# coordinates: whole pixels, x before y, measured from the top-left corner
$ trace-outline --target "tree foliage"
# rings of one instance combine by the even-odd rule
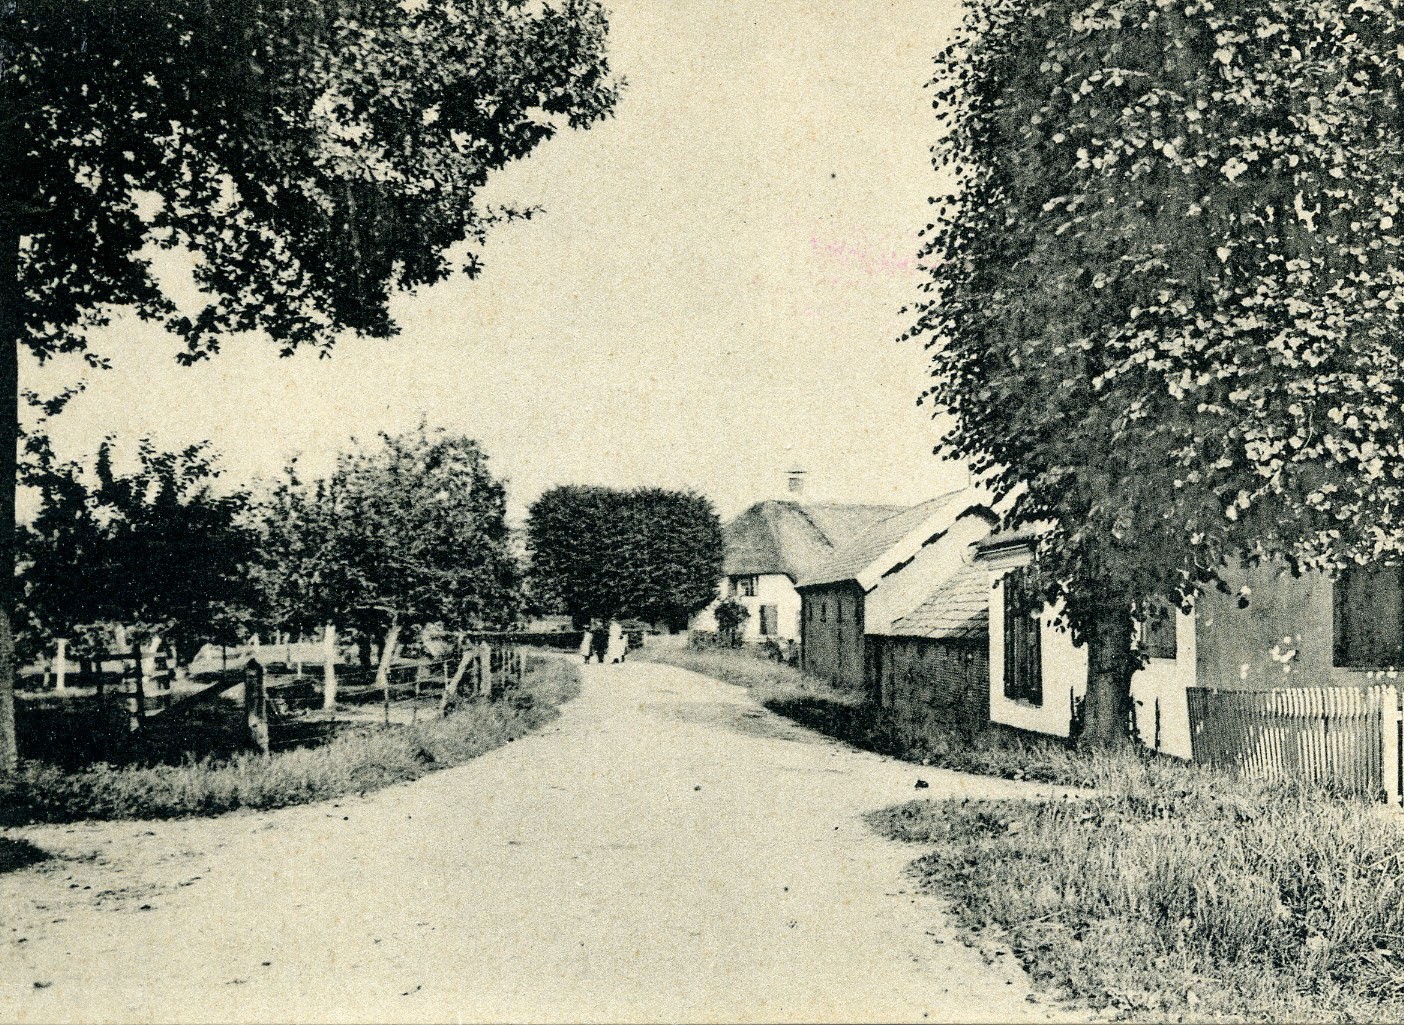
[[[329,347],[340,329],[387,337],[395,330],[386,308],[390,292],[440,281],[459,263],[471,273],[477,268],[473,256],[450,257],[463,240],[481,241],[493,221],[512,212],[485,210],[475,199],[490,172],[524,156],[564,125],[583,127],[610,112],[616,93],[604,56],[605,14],[594,0],[539,7],[506,0],[139,0],[26,0],[5,6],[0,31],[5,97],[0,210],[25,240],[19,273],[24,292],[23,340],[38,354],[85,347],[85,329],[105,322],[114,307],[130,306],[186,339],[189,359],[215,351],[224,332],[262,329],[287,350],[306,343]],[[198,252],[195,279],[208,298],[201,309],[180,311],[167,297],[149,259],[154,246]]]
[[[715,606],[713,613],[719,633],[733,645],[738,645],[745,625],[750,620],[750,611],[744,604],[728,596]]]
[[[520,608],[520,570],[511,550],[505,518],[505,485],[489,471],[487,457],[474,440],[423,427],[395,437],[383,433],[372,447],[359,446],[341,455],[334,471],[324,479],[303,481],[294,465],[273,489],[261,509],[263,559],[260,575],[276,623],[297,633],[329,622],[377,639],[394,625],[405,629],[436,623],[454,629],[509,625]]]
[[[1379,0],[1342,4],[1324,0],[973,0],[958,38],[937,58],[935,105],[942,135],[933,156],[951,188],[938,197],[923,256],[931,275],[913,330],[934,353],[930,400],[956,418],[944,450],[967,460],[1008,503],[1010,524],[1047,522],[1034,579],[1050,599],[1064,598],[1068,625],[1093,643],[1091,677],[1129,681],[1126,647],[1131,611],[1158,599],[1185,602],[1236,558],[1284,560],[1293,570],[1331,569],[1399,549],[1404,478],[1400,234],[1404,149],[1399,100],[1404,41],[1393,5]],[[1107,694],[1089,680],[1089,729]]]
[[[216,491],[220,468],[206,443],[173,452],[160,451],[146,438],[137,445],[137,466],[126,474],[113,467],[114,439],[108,437],[99,448],[92,471],[56,460],[45,442],[37,438],[26,481],[39,491],[39,511],[21,535],[20,595],[21,652],[30,658],[50,650],[55,637],[73,638],[104,622],[130,626],[134,638],[157,633],[187,659],[205,642],[231,639],[253,614],[258,597],[251,581],[255,537],[248,521],[249,495],[242,490]]]
[[[721,573],[723,542],[720,522],[709,501],[698,494],[653,488],[622,490],[594,486],[566,485],[546,491],[530,508],[527,527],[533,589],[545,603],[581,619],[632,616],[681,628],[692,613],[712,602]]]

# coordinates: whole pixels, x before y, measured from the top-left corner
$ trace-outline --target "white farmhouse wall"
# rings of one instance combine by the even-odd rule
[[[864,601],[864,633],[876,635],[890,634],[893,623],[914,611],[962,567],[971,554],[971,546],[989,533],[989,523],[980,515],[961,516],[939,539],[926,545],[907,563],[884,575],[867,594]]]
[[[1085,697],[1088,662],[1087,647],[1073,645],[1071,634],[1055,626],[1056,606],[1044,608],[1040,636],[1044,700],[1038,705],[1004,696],[1004,586],[1002,580],[991,589],[990,612],[990,720],[1024,730],[1064,737],[1069,735],[1073,701]],[[1131,697],[1136,706],[1137,733],[1146,747],[1156,747],[1156,706],[1158,701],[1160,714],[1159,751],[1188,760],[1192,755],[1185,690],[1195,684],[1197,662],[1195,616],[1177,611],[1175,659],[1152,659],[1131,678]]]
[[[1056,609],[1049,605],[1042,614],[1040,639],[1043,699],[1039,705],[1006,697],[1004,693],[1004,584],[1001,578],[991,589],[989,622],[990,692],[990,720],[994,722],[1029,731],[1064,737],[1069,735],[1073,700],[1086,695],[1087,651],[1086,646],[1074,646],[1070,634],[1053,625]]]
[[[732,595],[730,578],[724,578],[719,585],[720,597],[695,615],[689,624],[691,629],[701,631],[715,631],[717,627],[714,614],[715,606],[725,597],[732,597],[749,610],[750,616],[745,625],[743,639],[750,641],[762,640],[760,632],[761,606],[766,605],[777,606],[777,630],[773,637],[784,640],[799,640],[800,626],[801,598],[789,576],[782,574],[767,574],[758,576],[755,596],[750,597],[739,594]]]
[[[1186,689],[1195,685],[1197,660],[1196,635],[1196,620],[1194,613],[1176,612],[1176,657],[1172,659],[1150,659],[1144,667],[1132,676],[1130,691],[1135,708],[1138,737],[1145,746],[1184,759],[1192,759],[1192,753],[1186,694]],[[1157,746],[1156,727],[1157,704],[1160,718],[1159,741]]]

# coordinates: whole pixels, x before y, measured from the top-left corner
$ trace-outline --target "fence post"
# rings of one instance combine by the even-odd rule
[[[139,729],[144,718],[145,708],[144,683],[143,684],[144,655],[139,644],[132,648],[133,670],[133,691],[131,699],[132,703],[130,727],[132,731]]]
[[[1400,725],[1399,690],[1393,685],[1383,688],[1380,696],[1381,708],[1380,722],[1381,728],[1381,774],[1386,803],[1391,807],[1400,808],[1401,798],[1399,783],[1399,774],[1401,753],[1399,747]]]
[[[257,660],[251,657],[245,667],[243,684],[246,721],[251,740],[262,754],[269,754],[270,742],[267,717],[267,699],[266,686],[263,668]]]
[[[466,647],[462,652],[458,666],[453,675],[446,680],[441,702],[440,714],[446,717],[457,702],[459,686],[474,655],[472,649]]]
[[[56,654],[54,666],[55,684],[56,691],[61,692],[66,691],[66,650],[67,642],[66,638],[56,638]]]
[[[324,660],[323,673],[323,708],[328,711],[335,711],[337,698],[337,685],[335,669],[336,653],[336,631],[333,624],[327,623],[324,630],[323,645],[323,656]]]
[[[492,669],[491,663],[492,651],[490,644],[485,640],[478,646],[479,656],[479,692],[486,699],[491,699],[493,690]]]

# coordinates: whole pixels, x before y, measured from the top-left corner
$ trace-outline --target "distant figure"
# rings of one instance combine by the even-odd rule
[[[609,622],[608,639],[605,658],[611,663],[623,662],[627,646],[627,641],[620,624],[616,621]]]
[[[588,663],[592,653],[594,630],[586,629],[583,634],[579,649],[579,653],[583,661]]]
[[[591,650],[591,654],[597,657],[600,663],[605,662],[607,655],[607,647],[609,635],[602,624],[599,628],[594,630],[592,635]]]

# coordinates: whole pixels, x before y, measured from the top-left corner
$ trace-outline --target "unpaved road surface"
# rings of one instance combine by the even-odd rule
[[[351,801],[214,819],[11,829],[54,855],[49,862],[0,876],[0,1019],[7,1021],[509,1021],[1048,1020],[1055,1010],[1029,1001],[1029,985],[1006,956],[987,959],[954,940],[934,899],[918,893],[903,869],[920,851],[880,839],[865,827],[862,813],[917,796],[1040,796],[1039,788],[917,767],[842,747],[760,709],[745,691],[679,669],[630,663],[585,667],[585,691],[554,725],[461,767]]]

